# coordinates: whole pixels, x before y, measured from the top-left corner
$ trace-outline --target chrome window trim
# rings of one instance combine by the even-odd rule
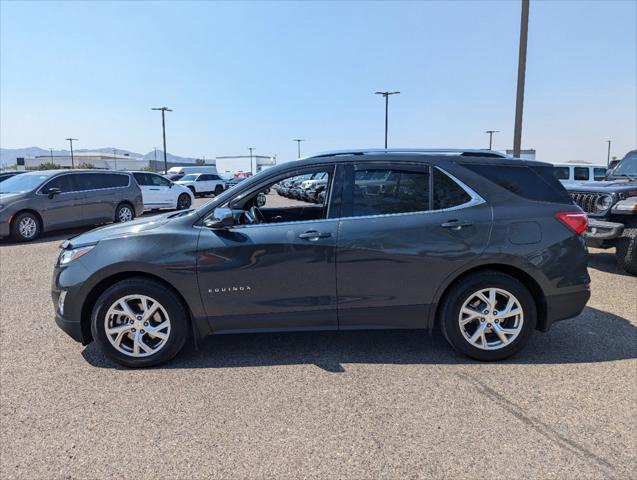
[[[438,166],[433,166],[455,182],[471,197],[469,201],[456,206],[443,209],[409,212],[369,215],[361,216],[341,217],[320,219],[299,221],[272,223],[245,225],[239,225],[231,227],[227,230],[232,230],[245,228],[293,225],[296,224],[317,223],[329,221],[334,221],[372,219],[390,217],[427,214],[441,213],[459,210],[469,208],[486,203],[482,197],[470,187],[453,175]],[[196,225],[200,228],[210,229],[202,225]]]
[[[59,195],[83,193],[84,192],[91,192],[109,190],[124,188],[127,188],[131,186],[131,176],[127,174],[123,173],[115,172],[106,172],[109,174],[124,176],[128,178],[128,184],[124,186],[118,187],[108,187],[95,189],[85,190],[80,190],[65,192],[60,192]],[[74,174],[85,175],[83,174],[97,173],[95,172],[71,172],[67,173],[63,173],[47,180],[42,186],[40,186],[36,192],[36,195],[48,196],[48,194],[42,192],[42,189],[50,182],[60,177]]]

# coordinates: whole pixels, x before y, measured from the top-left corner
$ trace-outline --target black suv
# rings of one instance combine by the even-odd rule
[[[174,357],[189,337],[232,332],[390,328],[440,329],[456,350],[479,360],[503,359],[523,348],[534,330],[547,331],[553,322],[580,314],[590,296],[586,248],[581,235],[588,220],[553,175],[550,164],[502,158],[483,152],[380,151],[333,152],[273,167],[245,181],[196,210],[183,211],[94,230],[64,242],[54,270],[52,292],[58,326],[83,345],[94,340],[114,361],[133,367],[154,365]],[[327,191],[324,204],[287,200],[273,192],[289,178],[320,173],[328,174]]]
[[[607,248],[616,247],[616,256],[618,264],[626,271],[637,276],[637,149],[627,153],[623,159],[607,175],[605,181],[585,182],[568,185],[567,188],[573,199],[590,217],[589,226],[584,235],[589,245],[598,248]]]

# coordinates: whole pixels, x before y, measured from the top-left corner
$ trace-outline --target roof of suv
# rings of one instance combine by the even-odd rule
[[[336,150],[320,152],[304,158],[329,157],[343,155],[362,155],[385,154],[397,153],[408,154],[453,155],[494,158],[510,158],[507,155],[497,151],[485,149],[461,149],[439,148],[370,148],[366,149],[354,149]]]

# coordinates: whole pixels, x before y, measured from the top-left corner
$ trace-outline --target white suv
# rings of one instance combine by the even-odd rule
[[[187,174],[179,180],[174,183],[181,185],[190,189],[194,195],[201,195],[214,194],[215,196],[221,194],[226,188],[226,183],[218,174],[197,173],[195,174]]]
[[[151,172],[132,172],[135,179],[140,187],[142,193],[144,208],[148,209],[169,208],[175,208],[180,210],[190,208],[194,199],[193,193],[186,187],[174,183],[162,176]]]

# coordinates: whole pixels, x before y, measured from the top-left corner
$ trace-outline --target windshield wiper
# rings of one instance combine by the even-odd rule
[[[637,180],[637,178],[634,177],[628,174],[624,173],[615,173],[611,175],[614,176],[625,177],[633,181]]]

